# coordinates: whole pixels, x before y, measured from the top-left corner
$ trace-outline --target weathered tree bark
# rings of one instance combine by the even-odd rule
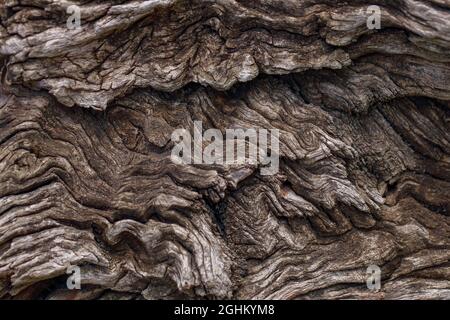
[[[216,0],[212,1],[142,0],[128,1],[2,0],[0,4],[0,61],[2,66],[0,94],[0,298],[84,299],[236,298],[241,299],[292,299],[343,298],[388,299],[412,298],[427,299],[450,298],[450,0],[320,0]],[[195,120],[202,120],[204,129],[259,128],[280,130],[280,169],[278,175],[262,176],[257,165],[188,165],[171,162],[172,132],[179,127],[192,131]],[[381,267],[381,289],[373,291],[366,287],[366,268],[372,264]],[[82,290],[69,290],[66,286],[68,265],[80,266]],[[381,30],[367,28],[367,7],[373,4],[381,7]],[[67,8],[73,4],[81,8],[81,28],[67,28]]]

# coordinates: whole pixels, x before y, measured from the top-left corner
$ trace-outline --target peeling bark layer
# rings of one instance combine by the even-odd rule
[[[10,0],[0,3],[0,57],[2,65],[0,103],[0,297],[34,299],[166,299],[179,298],[296,299],[409,299],[450,299],[450,5],[449,0],[307,1],[177,1],[173,0],[119,1]],[[280,131],[280,172],[271,176],[260,175],[261,163],[241,165],[188,165],[171,162],[172,132],[180,127],[192,132],[195,121],[202,121],[204,130],[212,128],[276,129]],[[366,287],[366,268],[372,264],[381,267],[382,289],[373,292]],[[382,12],[381,30],[367,29],[367,6],[379,5]],[[66,289],[68,265],[81,267],[82,290]],[[68,30],[66,9],[72,4],[81,7],[81,28]]]

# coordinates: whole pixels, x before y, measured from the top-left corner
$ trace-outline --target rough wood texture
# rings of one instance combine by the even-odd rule
[[[450,0],[346,0],[178,1],[174,0],[124,1],[2,0],[0,4],[0,60],[2,67],[0,99],[0,298],[89,299],[227,298],[274,299],[360,298],[365,299],[450,298]],[[261,176],[257,165],[175,165],[170,159],[172,132],[179,127],[192,131],[194,120],[202,120],[204,128],[278,128],[280,132],[280,172],[274,176]],[[366,287],[366,267],[377,264],[382,270],[382,290],[372,291]],[[66,289],[67,265],[81,266],[82,290]],[[373,3],[382,9],[381,30],[368,30],[366,8]],[[68,30],[66,8],[75,4],[81,8],[81,29]]]

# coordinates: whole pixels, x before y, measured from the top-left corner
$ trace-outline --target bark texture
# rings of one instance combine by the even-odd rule
[[[0,297],[30,299],[152,299],[191,298],[285,299],[350,298],[375,299],[450,299],[450,0],[269,0],[137,1],[1,0],[0,5],[0,60],[1,64],[0,109]],[[259,128],[280,130],[280,173],[262,177],[258,165],[184,165],[171,162],[172,132],[179,127],[192,131],[194,121],[201,120],[204,128]],[[377,291],[367,290],[367,266],[378,265],[382,271],[382,288]],[[67,265],[81,267],[82,290],[66,289]],[[381,30],[367,29],[367,6],[376,4],[382,9]],[[67,8],[73,4],[81,7],[81,28],[67,29]]]

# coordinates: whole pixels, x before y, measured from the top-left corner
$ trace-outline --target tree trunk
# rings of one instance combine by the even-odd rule
[[[281,299],[434,299],[450,297],[450,0],[322,0],[269,0],[118,1],[5,0],[0,3],[0,59],[2,70],[0,93],[0,298],[5,299],[156,299],[182,298]],[[279,130],[279,171],[272,175],[262,175],[263,163],[188,164],[174,162],[171,156],[175,143],[170,137],[177,128],[194,132],[194,121],[202,121],[203,131],[215,128],[224,133],[231,128]],[[68,266],[79,267],[81,291],[68,288]],[[370,4],[381,9],[380,29],[369,27],[378,12]],[[367,285],[380,267],[380,288]]]

